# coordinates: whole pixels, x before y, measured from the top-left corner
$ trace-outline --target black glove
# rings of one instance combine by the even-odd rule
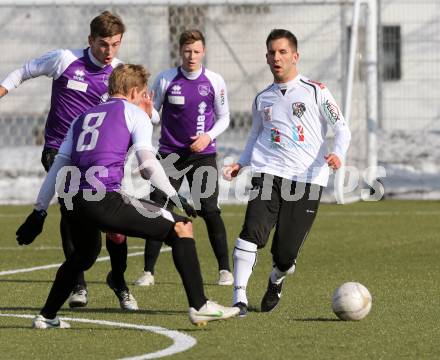
[[[186,198],[178,194],[177,194],[170,198],[170,199],[176,206],[182,209],[183,209],[187,216],[195,218],[197,217],[197,213],[194,207],[188,202]]]
[[[46,210],[33,210],[33,212],[29,215],[25,221],[19,228],[16,232],[16,239],[19,245],[27,245],[32,243],[35,239],[42,231],[44,222],[47,215]]]

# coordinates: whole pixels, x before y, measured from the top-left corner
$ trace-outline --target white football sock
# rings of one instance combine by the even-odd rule
[[[252,273],[253,268],[256,262],[257,254],[257,245],[248,241],[238,238],[236,242],[233,254],[234,270],[234,283],[233,300],[233,304],[240,302],[248,304],[246,293],[246,289],[248,281]]]

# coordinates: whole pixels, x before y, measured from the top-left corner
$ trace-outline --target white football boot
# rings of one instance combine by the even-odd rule
[[[191,307],[189,311],[189,316],[191,323],[197,326],[202,326],[206,325],[208,321],[222,320],[234,317],[240,312],[240,309],[236,307],[225,307],[216,303],[209,300],[198,310]]]
[[[88,301],[88,294],[87,289],[81,286],[76,286],[72,292],[71,293],[68,299],[68,303],[70,308],[84,307],[87,305]]]
[[[140,286],[150,286],[155,284],[155,282],[154,275],[149,271],[144,271],[142,276],[140,277],[136,280],[135,285]]]
[[[32,323],[32,327],[36,329],[40,329],[59,328],[70,328],[70,324],[60,319],[59,318],[58,316],[53,319],[47,319],[41,315],[37,315],[33,320]]]
[[[234,278],[231,272],[227,270],[220,270],[219,272],[219,276],[218,285],[226,286],[233,285],[234,279]]]

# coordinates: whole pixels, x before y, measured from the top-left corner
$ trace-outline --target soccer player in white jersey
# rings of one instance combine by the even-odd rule
[[[155,94],[154,106],[158,111],[162,108],[161,136],[160,140],[159,155],[167,164],[175,163],[171,166],[164,166],[172,186],[178,191],[185,177],[187,178],[198,215],[202,217],[207,227],[208,236],[218,264],[219,276],[218,285],[232,285],[233,279],[230,270],[226,231],[218,204],[218,181],[216,157],[216,138],[228,127],[230,119],[226,87],[222,76],[205,68],[202,63],[205,52],[205,38],[199,30],[188,30],[181,34],[179,41],[182,65],[166,70],[158,75],[152,87]],[[154,284],[154,267],[160,252],[161,242],[146,241],[144,262],[144,274],[137,280],[136,285],[146,286]],[[153,192],[152,199],[158,200],[157,192]],[[173,157],[178,160],[172,161]]]
[[[121,18],[107,11],[105,11],[92,20],[90,24],[89,47],[77,50],[61,49],[51,51],[38,58],[27,61],[22,68],[15,70],[4,79],[0,87],[0,98],[27,80],[41,76],[47,76],[53,79],[52,85],[51,104],[45,128],[45,142],[41,160],[46,172],[51,167],[61,144],[74,118],[89,108],[100,103],[105,102],[108,96],[107,90],[109,77],[113,69],[122,62],[115,57],[120,47],[125,28]],[[116,285],[115,292],[123,309],[132,310],[137,309],[136,301],[130,294],[124,278],[124,273],[126,268],[127,248],[125,237],[114,237],[107,234],[106,243],[111,259],[113,280]],[[86,306],[88,301],[87,290],[84,274],[80,273],[76,284],[69,300],[70,307],[81,307]],[[65,220],[62,211],[60,227],[63,249],[67,259],[73,252],[76,240],[72,236],[72,231]]]
[[[297,39],[290,31],[282,29],[273,29],[266,40],[267,51],[266,58],[275,82],[256,96],[252,109],[252,128],[245,148],[238,162],[224,167],[223,174],[229,180],[237,175],[242,167],[250,165],[253,171],[251,198],[248,203],[243,227],[235,246],[233,254],[234,268],[234,283],[233,304],[240,309],[240,316],[246,316],[248,309],[248,302],[246,288],[254,266],[256,262],[257,250],[266,245],[270,231],[275,227],[271,251],[273,259],[273,269],[269,277],[267,290],[261,302],[261,312],[267,312],[273,310],[280,300],[283,282],[286,275],[294,272],[298,255],[310,230],[317,213],[323,187],[327,185],[330,169],[337,170],[340,166],[349,145],[351,134],[339,109],[329,90],[321,83],[313,81],[298,73],[297,64],[299,57],[297,50]],[[328,152],[326,136],[328,125],[335,131],[334,147]]]

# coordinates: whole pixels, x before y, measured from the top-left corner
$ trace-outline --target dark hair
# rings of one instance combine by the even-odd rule
[[[128,95],[130,90],[135,87],[138,87],[139,90],[144,88],[147,85],[148,79],[150,75],[147,71],[142,65],[126,64],[120,64],[113,70],[109,78],[108,92],[110,96],[117,94]]]
[[[125,31],[125,26],[122,20],[119,16],[115,15],[108,11],[104,11],[98,16],[93,19],[90,24],[90,35],[92,38],[101,37],[105,38],[106,37],[111,37],[119,34],[123,35]]]
[[[201,31],[200,31],[196,29],[193,29],[185,31],[180,35],[179,44],[180,48],[181,48],[186,44],[191,44],[197,41],[202,41],[203,46],[205,46],[205,39]]]
[[[295,51],[297,51],[298,44],[297,43],[297,39],[294,34],[289,31],[290,30],[280,29],[273,29],[268,36],[266,42],[266,47],[268,48],[271,41],[283,38],[287,39],[294,50]]]

